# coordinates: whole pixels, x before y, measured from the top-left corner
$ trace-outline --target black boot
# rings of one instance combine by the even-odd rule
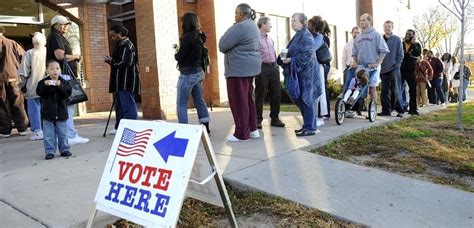
[[[453,97],[452,101],[450,102],[453,103],[457,103],[458,101],[458,97],[459,95],[458,94],[454,94]]]
[[[208,134],[210,135],[211,131],[210,132],[209,122],[204,122],[206,123],[202,123],[206,128]]]

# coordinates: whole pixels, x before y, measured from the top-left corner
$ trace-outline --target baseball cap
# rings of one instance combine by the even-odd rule
[[[58,23],[61,24],[70,24],[71,22],[65,17],[61,15],[58,15],[54,16],[51,20],[51,25],[54,25]]]

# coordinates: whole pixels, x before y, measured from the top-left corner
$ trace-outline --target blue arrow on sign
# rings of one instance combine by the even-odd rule
[[[176,138],[175,135],[176,131],[175,131],[170,134],[164,137],[153,144],[156,149],[163,159],[164,159],[165,163],[167,163],[169,156],[184,157],[184,156],[189,139]]]

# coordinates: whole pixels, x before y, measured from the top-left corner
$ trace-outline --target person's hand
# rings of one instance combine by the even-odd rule
[[[353,62],[351,66],[351,68],[356,69],[358,68],[358,63],[357,62]]]
[[[412,44],[416,42],[416,37],[415,34],[411,40],[411,42]]]
[[[53,86],[55,84],[54,80],[45,80],[44,83],[46,86]]]
[[[379,65],[378,63],[373,63],[375,64],[371,64],[368,66],[372,69],[376,69]]]
[[[104,62],[111,64],[112,60],[113,59],[109,56],[104,56]]]
[[[55,80],[57,88],[58,87],[61,85],[61,81],[59,80]]]
[[[291,58],[285,58],[285,59],[281,61],[285,64],[287,64],[291,63]]]
[[[75,60],[78,61],[80,61],[82,57],[80,56],[82,55],[77,54],[75,55],[73,56],[75,56]]]

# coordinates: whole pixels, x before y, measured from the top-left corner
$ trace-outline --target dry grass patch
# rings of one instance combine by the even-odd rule
[[[241,227],[259,227],[263,226],[268,227],[362,227],[361,225],[343,221],[321,212],[284,199],[280,197],[275,197],[259,192],[243,191],[237,190],[227,186],[228,191],[235,215]],[[188,198],[184,203],[180,215],[178,227],[230,227],[224,209],[196,200]],[[117,227],[137,228],[142,227],[122,219],[112,224]],[[108,228],[113,227],[111,223]]]
[[[450,185],[464,190],[474,192],[474,103],[464,103],[463,110],[463,124],[465,132],[457,131],[457,107],[451,106],[441,111],[407,119],[388,125],[376,127],[346,137],[321,148],[313,150],[313,152],[334,158],[353,162],[358,164],[376,167],[401,174],[432,181],[432,182]]]

